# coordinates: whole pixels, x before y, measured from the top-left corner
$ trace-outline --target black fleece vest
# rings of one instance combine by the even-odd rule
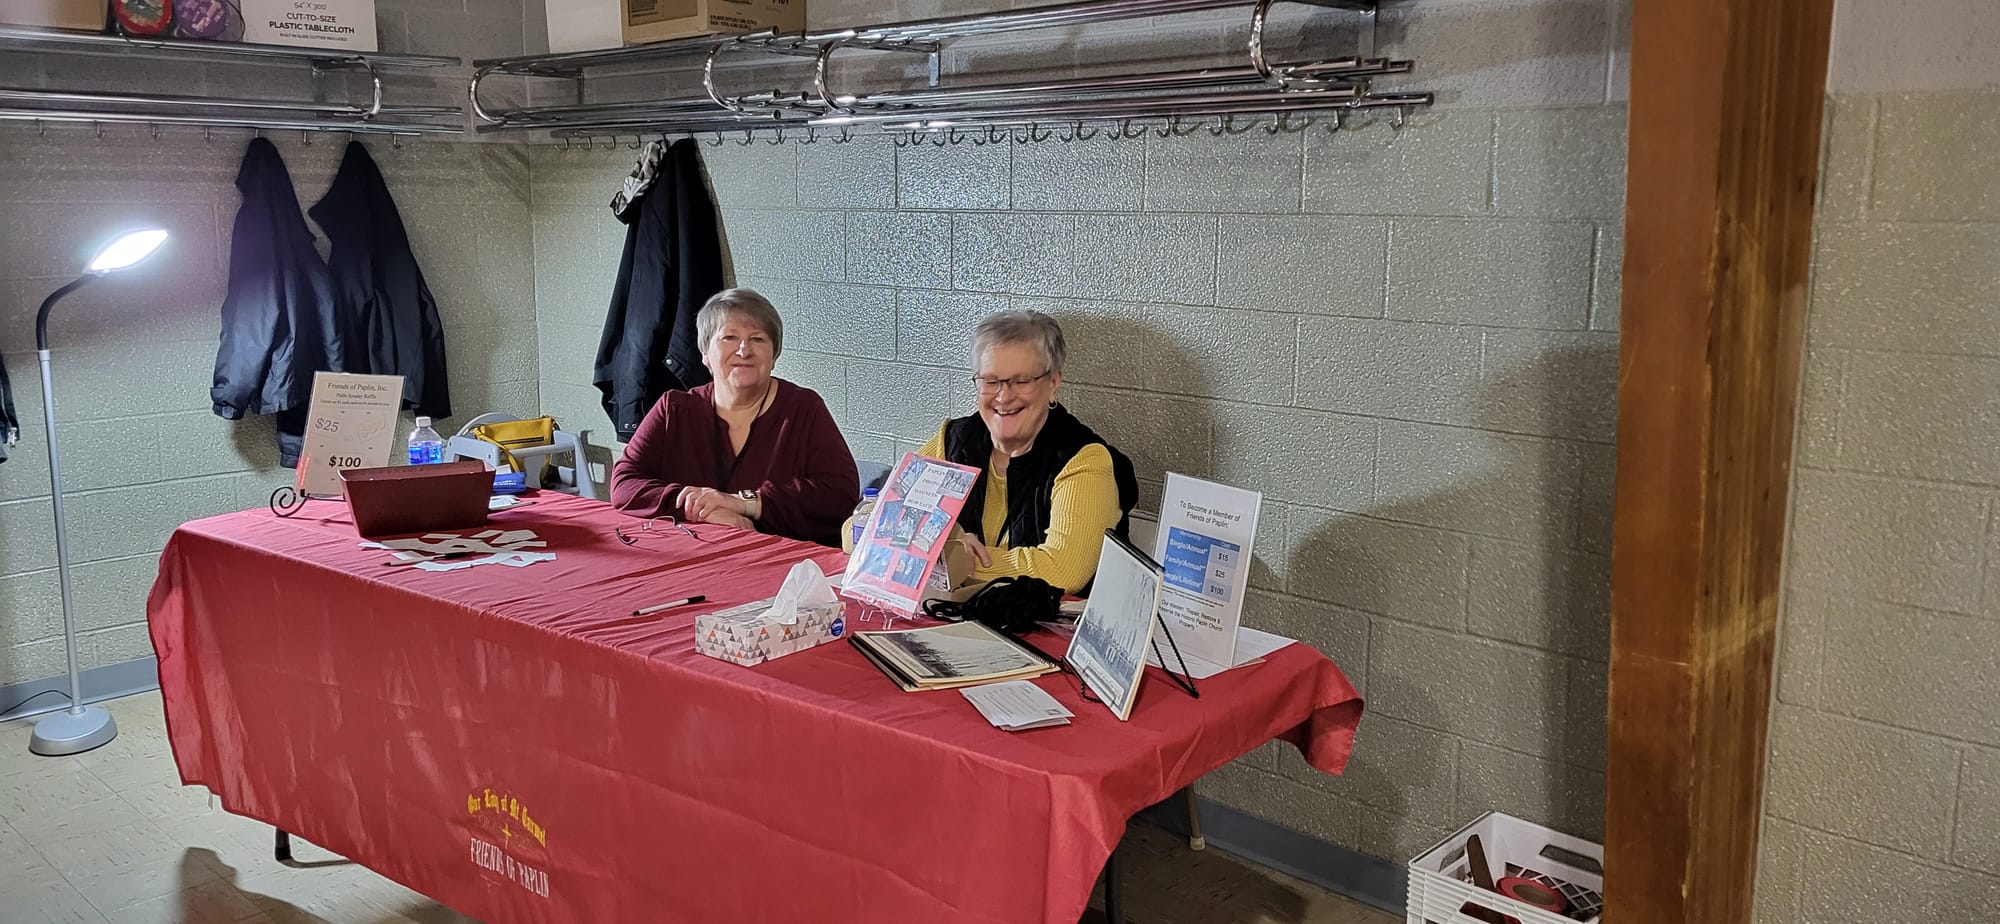
[[[977,413],[948,421],[944,431],[944,451],[946,460],[981,470],[957,520],[963,528],[991,546],[1003,540],[1012,548],[1035,547],[1045,541],[1052,510],[1052,493],[1056,477],[1079,450],[1091,444],[1103,444],[1112,458],[1121,516],[1116,529],[1120,536],[1127,534],[1129,511],[1135,506],[1139,490],[1131,461],[1058,404],[1050,409],[1049,415],[1029,452],[1010,461],[1007,471],[1007,518],[998,536],[984,535],[983,518],[988,483],[987,472],[993,447],[990,433]]]

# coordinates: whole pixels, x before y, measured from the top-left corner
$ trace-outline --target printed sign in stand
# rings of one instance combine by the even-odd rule
[[[340,497],[343,492],[342,472],[349,469],[387,466],[394,441],[403,376],[316,372],[300,463],[297,469],[297,489],[303,496]]]
[[[1161,616],[1187,658],[1226,668],[1235,664],[1236,646],[1261,500],[1261,494],[1169,472],[1154,553],[1164,569],[1165,588],[1160,601]]]

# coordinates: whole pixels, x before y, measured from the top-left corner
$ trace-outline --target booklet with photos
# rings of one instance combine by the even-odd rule
[[[906,690],[954,688],[967,685],[1029,678],[1056,671],[1058,666],[1036,652],[981,623],[971,621],[912,629],[853,633],[850,641],[876,665]]]

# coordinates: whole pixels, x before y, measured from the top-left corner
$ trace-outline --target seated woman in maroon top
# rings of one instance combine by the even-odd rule
[[[858,474],[851,453],[821,398],[813,391],[773,377],[772,370],[782,348],[782,320],[767,299],[748,289],[730,289],[713,296],[697,314],[696,327],[713,381],[688,391],[668,391],[644,418],[612,472],[611,501],[621,512],[640,517],[672,515],[685,521],[733,526],[838,546],[838,528],[858,501]]]

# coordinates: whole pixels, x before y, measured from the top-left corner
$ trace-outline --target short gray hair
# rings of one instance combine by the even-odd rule
[[[708,299],[696,315],[696,323],[701,349],[705,352],[718,331],[731,316],[739,317],[760,328],[772,339],[774,359],[782,353],[783,323],[778,312],[768,299],[748,288],[730,288],[717,293]]]
[[[1040,352],[1048,373],[1061,373],[1066,356],[1066,346],[1060,326],[1052,317],[1039,311],[1020,309],[1007,309],[988,314],[978,324],[974,334],[972,356],[973,363],[976,368],[980,358],[991,347],[1006,344],[1029,344]]]

